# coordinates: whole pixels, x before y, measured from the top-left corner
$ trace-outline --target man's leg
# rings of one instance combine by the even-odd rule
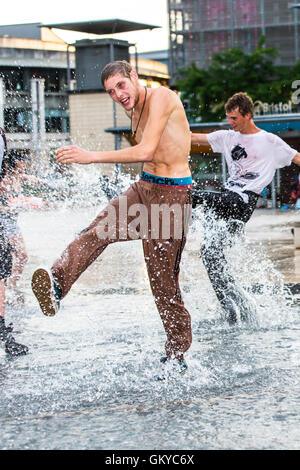
[[[167,340],[165,346],[166,354],[168,358],[174,357],[181,360],[184,354],[189,348],[192,342],[191,321],[190,315],[184,305],[179,285],[179,267],[181,256],[185,243],[185,237],[181,240],[143,240],[144,254],[148,272],[149,279],[153,295],[167,336]]]
[[[224,255],[222,243],[218,244],[204,243],[201,248],[201,257],[214,290],[219,301],[225,313],[227,321],[231,324],[237,323],[239,313],[242,321],[249,321],[255,315],[255,306],[246,297],[242,288],[237,285],[230,271],[228,263]]]
[[[60,301],[64,298],[78,278],[103,251],[110,241],[98,239],[96,227],[93,224],[86,229],[72,242],[67,247],[56,261],[50,270],[39,268],[33,273],[32,280],[32,290],[38,301],[42,312],[47,316],[52,316],[56,314],[60,305]],[[100,217],[104,217],[104,213],[96,219],[101,223]]]
[[[3,280],[0,280],[0,317],[4,319],[5,313],[5,285]]]
[[[180,365],[180,370],[183,374],[187,367],[184,361],[184,354],[189,348],[192,342],[191,317],[184,305],[179,285],[179,278],[181,257],[186,241],[186,235],[191,214],[191,192],[189,188],[183,189],[149,184],[151,188],[148,198],[148,208],[153,216],[153,211],[157,205],[161,205],[161,218],[151,217],[151,235],[143,243],[144,254],[151,288],[167,337],[165,348],[167,359],[176,358]],[[153,234],[154,224],[158,222],[159,228],[154,238]],[[167,216],[170,210],[174,211],[172,218]]]
[[[9,288],[15,288],[17,283],[19,280],[24,270],[25,264],[27,263],[28,259],[25,243],[23,236],[21,232],[16,232],[10,239],[10,243],[14,251],[14,259],[12,271],[11,276],[9,280]]]
[[[213,240],[211,243],[209,234],[207,234],[201,247],[201,258],[205,267],[212,286],[219,301],[226,315],[226,317],[229,323],[235,323],[237,320],[237,314],[238,314],[235,302],[233,301],[232,296],[236,289],[235,281],[229,271],[229,267],[223,251],[222,241]]]
[[[127,209],[133,204],[140,202],[138,193],[134,184],[131,188],[118,198],[113,200],[97,217],[86,229],[82,231],[76,239],[70,243],[53,265],[50,272],[43,269],[36,270],[32,279],[32,289],[37,299],[44,314],[52,316],[57,312],[60,300],[64,298],[79,277],[98,257],[109,244],[119,241],[125,241],[129,239],[127,229],[131,219],[128,215]]]
[[[238,318],[239,312],[242,320],[248,320],[253,314],[253,307],[246,298],[242,289],[237,286],[231,273],[226,259],[224,253],[224,248],[233,244],[233,236],[238,234],[243,230],[244,224],[250,217],[255,207],[256,199],[251,200],[249,205],[245,204],[237,194],[230,191],[222,193],[197,193],[194,199],[194,205],[200,203],[204,204],[205,215],[204,228],[204,238],[201,250],[201,257],[207,272],[213,288],[230,324],[236,323]]]
[[[4,342],[5,346],[5,350],[8,355],[15,356],[24,355],[28,353],[28,347],[16,342],[15,338],[11,335],[12,329],[12,325],[6,326],[5,321],[5,282],[11,274],[12,268],[12,260],[11,247],[6,238],[0,236],[0,341]]]

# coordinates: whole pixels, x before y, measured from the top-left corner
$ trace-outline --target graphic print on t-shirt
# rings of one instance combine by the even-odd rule
[[[243,178],[248,180],[252,180],[258,177],[260,173],[248,172],[244,174],[243,173],[243,168],[242,161],[248,157],[246,150],[246,149],[239,144],[237,144],[232,148],[231,153],[232,163],[231,168],[232,174],[231,179],[236,180],[240,178]]]
[[[243,158],[247,158],[247,154],[245,148],[243,147],[239,144],[238,144],[234,146],[231,151],[231,156],[234,161],[240,160]]]

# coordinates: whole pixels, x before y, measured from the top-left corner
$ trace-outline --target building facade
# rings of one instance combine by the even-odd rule
[[[0,124],[6,131],[10,150],[17,150],[31,155],[34,163],[41,164],[41,154],[45,154],[63,144],[70,142],[67,65],[69,61],[69,70],[74,74],[74,47],[68,45],[49,29],[44,27],[39,23],[20,25],[0,26]]]
[[[279,53],[277,61],[278,65],[293,65],[300,60],[299,38],[300,30],[300,13],[297,8],[290,8],[293,3],[283,0],[168,0],[170,47],[170,62],[169,66],[170,74],[174,79],[179,69],[194,63],[200,68],[206,68],[210,62],[213,53],[220,52],[233,47],[239,48],[246,52],[254,52],[262,35],[266,36],[266,47],[275,47]]]

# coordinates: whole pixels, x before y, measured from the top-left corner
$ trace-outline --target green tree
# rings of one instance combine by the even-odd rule
[[[287,67],[274,65],[277,55],[276,49],[263,47],[266,38],[262,37],[256,50],[250,54],[246,54],[242,50],[234,48],[213,55],[212,61],[207,70],[200,69],[194,64],[181,71],[181,79],[177,81],[176,86],[182,92],[183,100],[188,102],[187,114],[189,119],[196,120],[200,118],[203,122],[218,121],[225,118],[224,105],[229,97],[240,90],[246,92],[252,97],[253,101],[260,100],[264,102],[275,103],[288,101],[293,91],[291,87],[292,81],[300,76],[295,72],[300,69],[300,65],[296,64],[293,71]]]

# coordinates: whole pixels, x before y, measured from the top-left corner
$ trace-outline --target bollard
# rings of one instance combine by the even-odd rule
[[[300,222],[295,222],[294,224],[294,228],[293,232],[294,236],[294,244],[296,249],[300,249]]]

